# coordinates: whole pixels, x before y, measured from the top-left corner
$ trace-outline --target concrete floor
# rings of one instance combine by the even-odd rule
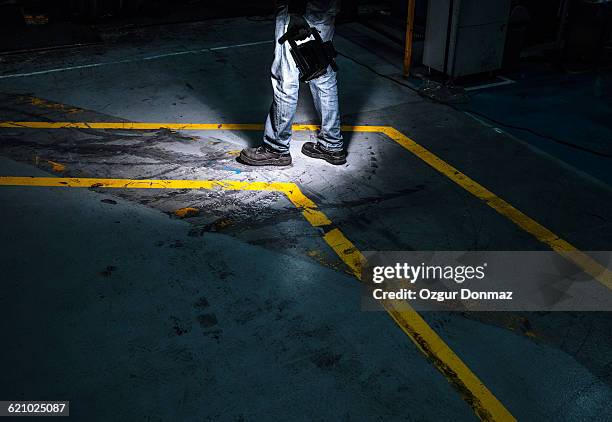
[[[609,162],[612,156],[612,124],[608,117],[612,112],[612,71],[591,72],[579,74],[569,74],[542,64],[525,65],[524,70],[507,75],[517,83],[473,93],[470,103],[465,108],[471,111],[477,111],[511,126],[528,128],[538,133],[575,145],[574,147],[548,139],[528,131],[502,127],[510,133],[611,186],[612,186],[612,167]],[[585,148],[590,151],[585,151],[579,148]]]
[[[473,410],[385,313],[360,311],[359,285],[342,262],[287,199],[275,192],[0,187],[3,248],[2,330],[13,340],[2,348],[4,382],[0,387],[2,398],[71,400],[71,413],[80,419],[223,420],[297,419],[302,420],[476,420]],[[299,147],[314,134],[299,132],[292,146],[294,165],[283,169],[250,168],[235,162],[237,150],[260,141],[259,131],[152,131],[0,128],[1,176],[56,176],[140,179],[222,179],[295,182],[360,250],[546,250],[546,246],[383,135],[347,132],[348,164],[338,167],[323,165],[300,155]],[[35,121],[123,121],[203,123],[262,123],[270,103],[271,22],[236,19],[108,33],[106,46],[35,54],[5,62],[0,78],[2,120]],[[612,193],[606,185],[457,111],[431,103],[345,59],[338,58],[343,124],[394,126],[582,250],[609,250],[612,243]],[[428,313],[422,316],[518,420],[608,420],[612,413],[610,320],[605,313],[552,313]],[[353,24],[339,30],[336,48],[385,74],[396,75],[400,70],[387,53],[362,47],[374,33]],[[298,122],[317,122],[307,94],[302,91]],[[195,216],[179,219],[174,212],[187,206],[198,210]],[[352,42],[343,34],[359,33],[361,43]]]

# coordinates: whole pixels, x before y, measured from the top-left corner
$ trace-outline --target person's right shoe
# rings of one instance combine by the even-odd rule
[[[302,148],[302,153],[312,158],[322,159],[333,165],[341,165],[346,163],[346,154],[343,150],[339,151],[332,151],[328,150],[324,147],[318,143],[310,142],[306,142]]]
[[[239,158],[244,164],[255,166],[263,166],[267,165],[276,166],[286,166],[290,165],[292,161],[290,153],[279,153],[274,151],[263,145],[253,148],[246,148],[241,151]]]

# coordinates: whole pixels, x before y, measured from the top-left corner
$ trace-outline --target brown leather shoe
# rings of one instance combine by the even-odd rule
[[[246,148],[241,151],[239,158],[240,161],[245,164],[255,166],[263,166],[267,165],[274,166],[287,166],[292,163],[292,159],[290,153],[279,153],[271,150],[263,144],[261,146],[253,148]]]
[[[322,159],[333,165],[341,165],[346,163],[346,154],[343,150],[339,151],[330,151],[326,149],[318,143],[310,142],[306,142],[302,148],[302,153],[312,158]]]

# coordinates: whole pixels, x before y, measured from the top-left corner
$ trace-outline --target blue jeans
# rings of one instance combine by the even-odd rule
[[[281,45],[277,41],[286,31],[289,20],[286,6],[278,11],[276,18],[275,43],[275,52],[274,59],[271,69],[271,78],[273,90],[273,101],[266,122],[263,142],[272,149],[281,153],[288,152],[292,133],[292,125],[297,108],[299,88],[299,71],[291,54],[289,44],[286,42]],[[321,121],[321,128],[318,134],[318,142],[327,149],[333,151],[342,150],[343,145],[340,124],[336,74],[329,66],[327,72],[320,77],[309,82],[311,92],[316,110]],[[311,26],[319,30],[321,37],[324,42],[332,39],[334,34],[335,5],[324,10],[317,10],[309,4],[304,17]]]

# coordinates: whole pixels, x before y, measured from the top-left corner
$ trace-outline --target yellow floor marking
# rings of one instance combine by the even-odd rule
[[[383,306],[393,319],[433,364],[460,393],[466,402],[472,407],[479,418],[484,421],[515,421],[514,417],[492,393],[431,328],[407,302],[399,300],[388,300],[383,302]],[[330,226],[332,222],[318,208],[315,203],[306,196],[296,184],[281,182],[257,182],[226,180],[141,180],[119,179],[75,178],[31,177],[0,177],[0,186],[30,186],[100,188],[182,189],[214,189],[262,191],[274,191],[284,193],[287,197],[302,213],[306,220],[314,227]],[[337,228],[332,228],[322,237],[350,269],[357,279],[361,280],[364,257],[351,241]]]
[[[382,303],[384,307],[394,320],[428,358],[437,369],[456,387],[467,403],[471,406],[482,421],[516,421],[513,416],[493,394],[434,331],[427,323],[407,302],[399,300],[383,300]]]
[[[57,110],[71,114],[78,113],[85,111],[85,110],[74,107],[64,105],[60,103],[56,103],[39,98],[31,96],[20,96],[19,100],[27,102],[37,107],[42,108]]]
[[[302,193],[301,189],[296,184],[290,183],[292,184],[286,184],[282,191],[295,206],[302,211],[304,218],[314,227],[326,226],[332,224],[325,214],[319,210],[315,203]]]
[[[516,421],[513,416],[493,394],[436,333],[427,323],[405,300],[381,300],[381,304],[396,323],[409,337],[429,360],[447,379],[459,392],[467,403],[471,406],[479,418],[484,421]],[[361,280],[362,266],[365,259],[361,253],[343,234],[339,229],[332,229],[323,236],[328,244],[348,266],[356,277]]]
[[[490,207],[508,219],[562,256],[575,264],[608,288],[612,289],[612,272],[551,231],[487,189],[434,154],[394,128],[388,127],[383,131],[387,136],[418,157],[436,170],[479,199],[483,201]]]
[[[361,253],[344,235],[339,229],[335,228],[324,234],[324,239],[328,244],[350,269],[353,274],[361,281],[362,276],[362,267],[365,259]]]
[[[180,218],[186,218],[195,216],[199,214],[199,209],[192,207],[185,207],[175,210],[174,213],[175,215]]]
[[[157,130],[161,129],[184,130],[264,130],[264,124],[205,124],[183,123],[152,123],[130,122],[42,122],[20,121],[0,121],[0,128],[19,128],[42,129],[102,129],[135,130]],[[342,130],[346,131],[361,132],[382,132],[388,127],[382,126],[342,126]],[[316,130],[320,127],[316,125],[294,125],[292,130],[301,131],[311,131]]]
[[[60,163],[55,162],[50,160],[46,160],[48,164],[50,164],[53,172],[63,172],[66,170],[66,166]]]
[[[399,131],[390,126],[343,126],[341,130],[348,131],[384,134],[496,211],[598,280],[612,290],[612,272],[540,224]],[[419,348],[461,393],[482,420],[515,420],[507,410],[427,324],[407,303],[400,301],[385,301],[383,305],[394,320]],[[331,222],[294,184],[226,181],[192,181],[186,187],[177,187],[166,181],[138,181],[124,182],[112,181],[102,187],[133,187],[211,189],[216,186],[226,189],[267,190],[283,192],[295,206],[301,209],[304,216],[314,227],[328,226]],[[67,128],[121,129],[154,130],[164,128],[175,130],[263,130],[262,124],[216,124],[101,122],[10,122],[0,122],[0,127],[12,128],[54,129]],[[332,229],[323,236],[325,240],[359,279],[361,273],[361,254],[338,229]],[[293,129],[299,131],[319,130],[317,125],[294,125]],[[44,186],[58,186],[56,183]]]
[[[348,126],[342,126],[343,131],[374,133],[382,133],[412,153],[439,172],[485,203],[500,214],[510,220],[522,229],[588,273],[608,288],[612,289],[612,272],[582,252],[577,248],[508,203],[434,154],[394,128],[389,126]],[[0,128],[58,129],[67,128],[116,129],[143,130],[154,130],[164,128],[175,130],[263,130],[263,124],[214,124],[168,123],[114,122],[39,122],[5,121],[0,123]],[[302,208],[305,216],[312,223],[311,219],[321,225],[328,224],[326,219],[316,212],[312,211],[307,207]],[[302,125],[297,124],[292,127],[297,131],[309,131],[318,130],[319,125]]]

